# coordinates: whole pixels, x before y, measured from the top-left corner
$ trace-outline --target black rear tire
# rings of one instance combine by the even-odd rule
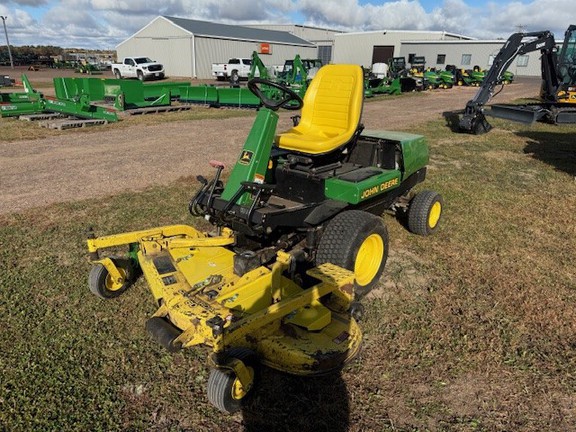
[[[240,82],[240,78],[238,72],[239,71],[233,70],[231,73],[229,80],[230,86],[233,87],[239,87]]]
[[[355,284],[355,298],[360,299],[368,293],[377,283],[384,269],[388,255],[388,234],[387,229],[381,218],[372,214],[358,210],[343,211],[332,219],[325,228],[319,243],[316,258],[316,264],[331,263],[355,272],[356,277]],[[367,254],[362,248],[367,246],[370,252],[370,246],[374,246],[373,254]]]
[[[122,79],[122,76],[119,70],[114,70],[114,74],[116,79]]]

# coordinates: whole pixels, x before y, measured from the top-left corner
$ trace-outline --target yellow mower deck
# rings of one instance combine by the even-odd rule
[[[175,346],[188,347],[201,344],[212,347],[215,353],[221,353],[233,347],[246,347],[258,353],[262,363],[291,374],[310,375],[326,373],[339,368],[357,354],[361,343],[361,330],[347,311],[354,298],[353,287],[354,273],[332,264],[323,264],[308,271],[308,275],[318,281],[305,290],[283,274],[289,267],[292,256],[280,250],[273,265],[257,267],[240,277],[234,273],[234,252],[226,246],[235,242],[231,230],[223,229],[221,235],[211,237],[189,226],[176,225],[88,240],[89,250],[95,252],[102,248],[139,243],[138,260],[153,295],[160,305],[153,317],[164,317],[182,332],[172,341]],[[122,272],[116,269],[112,260],[105,258],[95,262],[104,265],[110,274],[122,278]]]

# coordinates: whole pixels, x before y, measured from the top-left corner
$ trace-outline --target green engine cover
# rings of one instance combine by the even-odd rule
[[[395,131],[370,130],[366,130],[362,133],[362,137],[367,137],[380,138],[389,141],[398,143],[401,149],[403,162],[400,168],[402,172],[402,181],[422,168],[428,165],[429,159],[429,149],[425,136]]]
[[[428,146],[424,136],[394,131],[364,131],[360,139],[367,138],[372,142],[382,141],[387,146],[391,146],[402,154],[396,156],[395,169],[384,169],[377,166],[366,166],[342,175],[325,180],[325,194],[328,198],[353,204],[357,204],[385,193],[397,187],[410,176],[427,165],[429,160]]]

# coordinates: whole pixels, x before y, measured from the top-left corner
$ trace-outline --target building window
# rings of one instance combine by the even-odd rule
[[[417,55],[413,53],[414,54],[409,54],[408,57],[408,63],[411,64],[413,63],[414,57]]]
[[[517,59],[517,66],[520,67],[527,67],[528,65],[529,56],[527,55],[519,55]]]
[[[446,55],[444,54],[438,54],[436,63],[439,65],[441,65],[445,64],[446,59]]]
[[[328,45],[326,46],[318,46],[318,57],[322,62],[323,66],[330,63],[332,59],[332,46]]]
[[[470,54],[462,54],[461,63],[461,65],[470,65],[471,63],[471,59],[472,55]]]

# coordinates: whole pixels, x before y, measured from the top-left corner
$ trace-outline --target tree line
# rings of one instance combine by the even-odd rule
[[[53,62],[51,57],[61,56],[67,53],[77,52],[88,53],[101,53],[105,51],[99,50],[73,49],[68,48],[66,49],[56,46],[46,45],[48,46],[34,46],[30,45],[20,46],[16,46],[10,45],[10,50],[12,55],[13,61],[15,65],[27,65],[38,64],[51,65]],[[9,65],[10,63],[8,50],[6,45],[0,45],[0,65]]]

